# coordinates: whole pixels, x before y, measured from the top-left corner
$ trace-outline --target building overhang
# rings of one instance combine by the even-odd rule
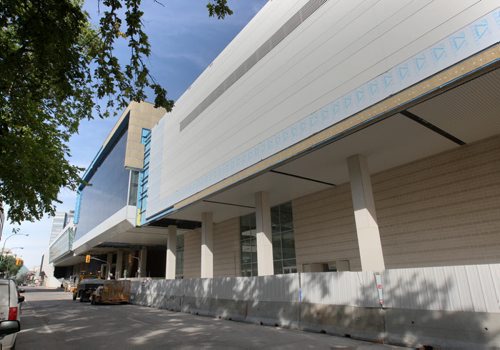
[[[75,255],[73,251],[71,251],[66,254],[57,258],[52,261],[52,264],[57,267],[70,266],[71,266],[85,262],[85,258],[86,257],[82,256]]]
[[[255,211],[255,192],[269,191],[270,203],[274,205],[349,182],[346,158],[355,154],[361,154],[367,157],[371,173],[376,173],[468,144],[500,133],[498,114],[500,106],[500,44],[491,47],[432,76],[282,151],[179,202],[155,218],[200,221],[202,212],[213,212],[215,223]]]
[[[113,215],[86,234],[74,242],[73,249],[75,255],[82,255],[91,252],[98,252],[102,253],[116,250],[116,248],[112,248],[112,245],[125,247],[166,245],[167,239],[167,229],[160,227],[135,227],[135,218],[136,206],[125,206]]]
[[[73,243],[73,249],[76,254],[82,254],[90,249],[111,238],[115,235],[121,232],[125,232],[133,227],[134,227],[134,219],[135,207],[131,206],[126,206],[121,209],[80,238]]]

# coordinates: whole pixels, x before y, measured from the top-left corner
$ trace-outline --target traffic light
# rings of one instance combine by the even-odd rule
[[[89,264],[91,259],[91,256],[90,255],[86,255],[85,258],[85,263]]]
[[[20,258],[16,258],[15,265],[17,266],[21,266],[22,264],[22,259]]]

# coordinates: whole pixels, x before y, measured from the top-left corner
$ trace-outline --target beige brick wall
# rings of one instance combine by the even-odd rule
[[[372,176],[375,201],[385,260],[387,268],[492,263],[500,263],[500,137],[496,137],[385,171]],[[303,264],[349,259],[350,269],[355,271],[361,269],[349,183],[293,200],[293,208],[297,266],[301,270]],[[214,276],[236,276],[240,274],[239,217],[215,224],[214,231]],[[198,277],[200,274],[200,232],[185,235],[185,277]]]
[[[338,260],[349,260],[351,270],[361,270],[358,246],[357,242],[350,189],[350,185],[346,184],[299,198],[292,201],[293,209],[296,256],[298,270],[302,271],[303,264],[308,264],[318,262],[326,262]]]
[[[185,278],[192,278],[201,276],[201,233],[198,228],[197,230],[187,231],[184,235],[184,269],[183,273]]]
[[[388,170],[372,176],[375,201],[385,260],[387,268],[488,263],[500,263],[500,138],[499,136]],[[293,201],[297,261],[298,267],[305,263],[349,259],[352,270],[360,270],[359,254],[356,239],[349,183],[335,188],[312,194]]]
[[[225,276],[240,276],[240,250],[239,217],[237,217],[214,225],[214,277]]]
[[[390,268],[404,267],[491,263],[500,263],[500,137],[494,137],[419,161],[374,175],[372,179],[386,266]]]

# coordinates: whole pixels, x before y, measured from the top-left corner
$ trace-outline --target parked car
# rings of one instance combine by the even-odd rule
[[[24,300],[24,296],[20,295],[15,282],[13,280],[5,279],[0,279],[0,349],[6,350],[14,348],[16,339],[16,334],[20,328],[20,305]]]

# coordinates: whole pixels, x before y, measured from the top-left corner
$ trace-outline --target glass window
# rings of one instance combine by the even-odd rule
[[[273,237],[272,241],[273,247],[273,260],[281,260],[283,257],[282,253],[283,251],[280,238],[278,234],[273,233]]]
[[[275,259],[274,264],[274,274],[283,274],[282,264],[281,261],[276,261]]]
[[[257,276],[257,260],[256,237],[256,220],[255,213],[253,213],[248,215],[240,217],[240,247],[241,257],[240,261],[241,265],[241,276]]]
[[[297,272],[296,263],[295,244],[294,239],[292,206],[291,201],[271,208],[272,243],[273,247],[274,274],[293,273]],[[256,221],[255,212],[246,216],[240,217],[240,235],[241,261],[241,272],[242,276],[257,276],[257,260],[256,237]]]
[[[292,207],[291,202],[289,202],[278,206],[280,215],[280,224],[281,230],[282,232],[291,231],[293,232],[293,222]]]
[[[271,220],[272,232],[280,232],[279,210],[279,207],[274,207],[272,208],[271,209]]]
[[[181,279],[183,278],[184,256],[184,235],[182,234],[177,234],[176,239],[177,239],[176,252],[176,277],[177,279]]]
[[[295,259],[295,250],[294,239],[294,235],[293,231],[286,231],[288,232],[281,233],[281,244],[283,252],[283,259]]]
[[[70,227],[65,230],[63,234],[57,238],[57,240],[50,246],[49,251],[49,262],[51,262],[67,253],[71,251],[72,247],[73,231],[74,231],[72,227]]]
[[[128,204],[132,206],[136,206],[137,205],[138,191],[138,186],[139,172],[137,171],[132,170],[131,169],[130,174],[129,195]]]
[[[271,208],[272,232],[274,270],[274,274],[293,273],[297,272],[296,263],[295,244],[294,240],[292,207],[291,202],[288,202]]]

